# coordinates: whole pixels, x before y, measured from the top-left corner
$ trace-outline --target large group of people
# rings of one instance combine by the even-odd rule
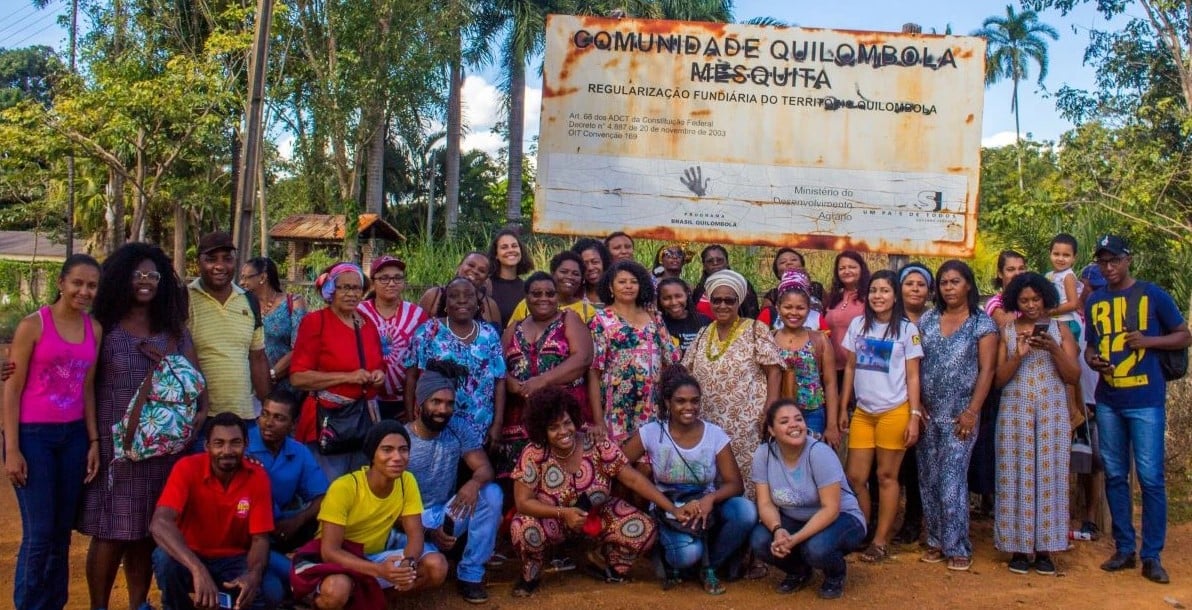
[[[731,581],[780,572],[779,593],[798,592],[821,573],[818,595],[829,600],[845,594],[848,553],[868,563],[885,561],[895,540],[920,542],[923,562],[965,571],[974,564],[969,531],[970,491],[993,513],[994,543],[1014,573],[1056,573],[1054,554],[1069,547],[1068,474],[1074,431],[1097,425],[1116,552],[1101,567],[1110,572],[1138,566],[1150,581],[1169,581],[1160,559],[1166,532],[1163,433],[1168,356],[1192,344],[1181,310],[1160,287],[1131,277],[1131,249],[1118,235],[1097,240],[1090,265],[1076,274],[1077,242],[1064,234],[1051,243],[1051,272],[1027,271],[1026,256],[1007,250],[998,259],[996,294],[982,306],[973,269],[960,260],[872,272],[858,252],[840,251],[825,286],[811,280],[801,253],[784,247],[773,258],[776,286],[761,297],[718,244],[703,248],[699,283],[687,285],[681,271],[696,258],[679,243],[658,249],[651,270],[636,262],[633,237],[583,238],[537,272],[517,230],[502,230],[487,252],[468,252],[452,277],[426,291],[416,303],[406,299],[407,263],[393,255],[379,256],[365,269],[350,260],[331,265],[314,284],[322,308],[284,290],[274,261],[254,257],[240,266],[229,234],[209,233],[197,244],[199,277],[185,285],[160,247],[128,243],[101,263],[83,254],[63,263],[56,300],[20,322],[4,372],[4,465],[20,505],[23,530],[12,601],[19,610],[65,607],[71,530],[90,535],[85,574],[92,609],[106,610],[122,569],[131,609],[145,610],[154,577],[165,608],[272,608],[299,601],[320,609],[369,608],[443,584],[452,573],[464,601],[486,603],[485,577],[498,549],[521,563],[513,596],[534,596],[548,569],[573,569],[578,557],[605,583],[624,582],[638,560],[652,564],[664,590],[692,580],[709,595],[723,594]],[[1142,492],[1141,548],[1136,548],[1128,473],[1133,462]]]

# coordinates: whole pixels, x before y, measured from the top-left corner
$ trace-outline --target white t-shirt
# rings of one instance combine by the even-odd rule
[[[702,489],[706,492],[714,491],[717,474],[716,456],[729,442],[729,438],[723,429],[716,425],[705,421],[702,437],[697,445],[689,449],[680,447],[671,440],[668,430],[663,429],[664,424],[656,420],[639,427],[638,432],[652,467],[654,480],[661,491]]]
[[[886,338],[887,323],[874,322],[868,332],[862,333],[865,317],[860,315],[850,323],[841,346],[856,355],[854,386],[857,407],[867,413],[876,415],[894,409],[907,401],[906,360],[921,359],[923,355],[919,331],[913,323],[905,319],[901,321],[897,337]]]
[[[1063,305],[1068,302],[1064,286],[1065,278],[1069,276],[1073,276],[1076,282],[1077,293],[1078,297],[1081,290],[1081,282],[1076,278],[1073,269],[1069,269],[1057,272],[1052,270],[1045,275],[1053,284],[1058,293],[1059,301],[1059,305]],[[1058,315],[1053,318],[1058,321],[1073,321],[1078,320],[1077,312],[1073,311]]]

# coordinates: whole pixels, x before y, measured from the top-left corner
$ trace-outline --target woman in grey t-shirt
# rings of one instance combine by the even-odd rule
[[[804,418],[793,400],[781,399],[771,404],[766,413],[762,444],[754,455],[751,478],[757,487],[759,523],[752,532],[750,543],[756,557],[784,571],[786,575],[777,587],[779,593],[793,593],[809,583],[815,568],[824,572],[824,580],[819,590],[820,598],[833,599],[842,596],[846,572],[845,555],[862,542],[865,534],[865,520],[835,452],[828,445],[809,436]]]

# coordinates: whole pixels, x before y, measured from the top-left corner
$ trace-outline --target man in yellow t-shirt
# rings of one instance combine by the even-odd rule
[[[421,519],[423,508],[417,482],[407,470],[410,445],[409,434],[401,424],[393,420],[385,420],[373,426],[364,440],[363,452],[371,458],[370,465],[340,477],[332,483],[325,496],[318,517],[323,562],[337,564],[360,573],[374,576],[391,600],[402,593],[436,587],[443,583],[448,573],[448,562],[442,554],[425,548],[424,530]],[[353,588],[350,576],[339,574],[324,578],[317,589],[316,603],[319,608],[341,608],[346,605]],[[364,556],[357,556],[343,547],[345,541],[362,545]],[[401,541],[405,541],[403,548],[396,548]],[[406,535],[398,535],[395,527]]]

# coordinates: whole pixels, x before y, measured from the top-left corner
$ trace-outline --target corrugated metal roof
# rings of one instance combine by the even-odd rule
[[[275,224],[269,234],[272,239],[285,240],[335,243],[344,241],[346,220],[344,215],[306,214],[296,214],[288,217]],[[393,241],[404,241],[405,237],[376,214],[359,214],[357,237],[364,238],[374,237]]]
[[[66,252],[65,245],[51,241],[48,233],[29,231],[0,231],[0,258],[12,260],[33,260],[31,259],[58,261],[65,260]]]

